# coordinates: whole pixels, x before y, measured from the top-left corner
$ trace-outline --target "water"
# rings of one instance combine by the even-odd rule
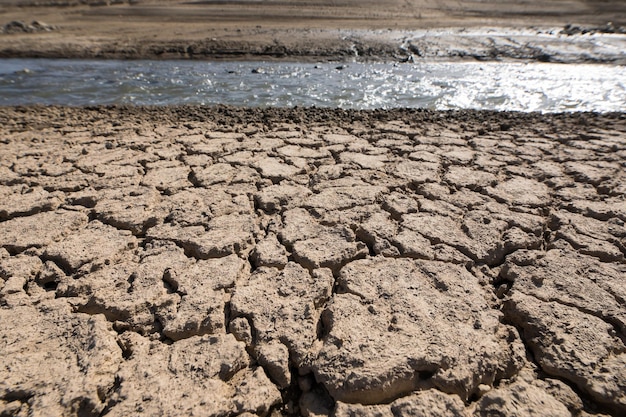
[[[364,109],[405,107],[439,109],[478,109],[551,112],[584,111],[610,112],[626,110],[626,68],[622,66],[584,64],[428,62],[398,64],[386,63],[311,64],[307,63],[163,61],[124,61],[7,59],[0,61],[0,105],[37,104],[85,105],[129,103],[147,105],[192,104],[224,104],[259,107],[274,106],[310,106]]]

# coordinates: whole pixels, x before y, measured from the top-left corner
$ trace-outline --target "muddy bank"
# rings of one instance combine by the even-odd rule
[[[129,2],[40,2],[17,0],[0,5],[0,57],[163,59],[270,59],[320,61],[371,60],[401,61],[425,59],[515,59],[554,62],[595,62],[624,64],[626,60],[626,5],[620,1],[591,2],[576,0],[564,4],[560,1],[541,2],[453,1],[434,2],[419,0],[381,2],[348,0],[328,2],[298,1],[183,2],[163,0]]]
[[[554,27],[515,29],[500,27],[486,27],[472,29],[458,28],[402,31],[392,30],[375,31],[359,30],[301,30],[273,31],[271,40],[259,35],[260,29],[246,31],[245,39],[212,38],[195,40],[187,39],[158,41],[137,39],[124,41],[96,40],[83,41],[71,38],[60,43],[53,39],[43,40],[33,39],[36,35],[5,35],[6,44],[0,51],[0,58],[63,58],[86,59],[160,59],[229,60],[233,61],[256,60],[314,62],[399,62],[478,60],[483,61],[526,61],[530,62],[626,64],[626,33],[606,33],[590,27],[577,28],[592,33],[566,35],[567,27]]]
[[[626,411],[625,202],[626,119],[623,114],[573,114],[563,115],[405,110],[367,112],[315,109],[257,109],[189,107],[146,108],[128,107],[0,107],[0,352],[0,409],[3,415],[50,413],[57,415],[193,415],[428,415],[487,416],[497,412],[509,415],[623,415]]]

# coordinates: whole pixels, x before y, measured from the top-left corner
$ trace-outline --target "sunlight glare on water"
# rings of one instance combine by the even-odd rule
[[[189,104],[224,104],[255,107],[278,106],[284,107],[309,106],[363,109],[409,107],[443,110],[454,109],[471,109],[551,112],[574,111],[624,111],[626,99],[626,69],[622,66],[584,64],[429,62],[399,64],[389,63],[310,64],[300,63],[170,61],[121,61],[8,59],[0,61],[0,105],[39,104],[83,105],[128,103],[148,105]]]

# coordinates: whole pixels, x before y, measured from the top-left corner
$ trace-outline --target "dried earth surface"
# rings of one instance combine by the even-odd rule
[[[400,61],[425,59],[516,59],[555,62],[596,62],[626,64],[626,3],[622,0],[550,0],[546,1],[494,0],[263,0],[197,0],[5,0],[0,3],[0,57],[199,59],[278,59],[319,61],[324,60],[342,61],[355,59]]]
[[[0,115],[0,416],[254,415],[351,416],[581,416],[626,414],[626,116],[582,114],[557,115],[403,110],[369,112],[314,109],[257,109],[189,107],[140,108],[136,107],[6,107]]]

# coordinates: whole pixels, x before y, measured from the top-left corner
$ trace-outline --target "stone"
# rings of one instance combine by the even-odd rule
[[[333,415],[333,400],[323,393],[312,391],[307,391],[301,395],[299,400],[300,414],[304,417],[320,417]],[[337,415],[336,409],[334,415]]]
[[[602,201],[576,200],[570,202],[567,208],[568,210],[580,213],[587,217],[588,217],[603,221],[607,221],[613,219],[619,219],[624,222],[626,219],[626,208],[622,199],[616,198],[609,198]]]
[[[452,163],[464,165],[472,162],[476,154],[475,152],[466,148],[464,143],[462,146],[454,146],[442,153],[443,158],[449,162]]]
[[[393,415],[389,405],[364,405],[357,403],[353,404],[337,401],[333,413],[333,417],[355,417],[359,416],[366,417],[392,417]]]
[[[149,226],[151,227],[162,222],[175,226],[199,226],[208,224],[211,218],[221,215],[213,212],[211,203],[215,200],[220,201],[221,205],[226,209],[224,214],[238,213],[241,211],[234,207],[232,195],[217,190],[211,191],[201,188],[195,188],[191,190],[187,189],[178,192],[161,200],[155,211],[162,216],[157,223]]]
[[[419,212],[419,206],[416,200],[412,196],[396,192],[392,192],[383,196],[382,208],[390,213],[392,217],[397,220],[404,214]]]
[[[393,245],[397,248],[400,255],[411,258],[424,259],[435,259],[435,254],[433,250],[433,246],[430,241],[418,233],[407,229],[404,229],[397,234],[393,239]]]
[[[44,265],[40,258],[36,256],[30,256],[25,254],[21,254],[16,256],[11,256],[5,251],[5,256],[0,255],[0,278],[6,281],[12,277],[18,277],[26,283],[27,282],[35,279],[40,275]]]

